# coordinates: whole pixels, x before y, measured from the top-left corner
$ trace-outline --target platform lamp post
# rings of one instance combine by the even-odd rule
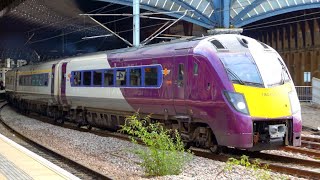
[[[139,47],[140,43],[140,0],[133,0],[133,43],[134,47]]]

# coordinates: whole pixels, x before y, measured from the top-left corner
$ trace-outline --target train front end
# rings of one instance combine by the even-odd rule
[[[275,149],[279,147],[288,145],[295,146],[301,146],[301,133],[302,127],[300,103],[292,80],[288,70],[280,56],[274,49],[262,43],[250,38],[242,36],[236,36],[236,40],[243,51],[218,52],[217,54],[223,66],[228,77],[228,81],[232,84],[233,89],[223,90],[222,95],[229,109],[232,113],[232,118],[228,120],[229,128],[221,140],[232,146],[252,150]],[[233,43],[234,48],[237,43]]]

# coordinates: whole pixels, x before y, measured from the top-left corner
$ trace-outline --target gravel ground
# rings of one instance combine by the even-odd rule
[[[102,137],[88,133],[71,130],[45,123],[40,122],[22,115],[18,114],[7,105],[1,112],[1,115],[5,122],[15,129],[15,130],[52,150],[70,158],[95,170],[101,172],[114,179],[146,179],[143,169],[138,166],[140,160],[128,150],[137,148],[135,144],[125,141],[110,137]],[[191,162],[188,164],[180,175],[172,176],[156,177],[150,178],[159,180],[166,179],[240,179],[258,179],[257,174],[261,175],[266,173],[252,171],[240,166],[234,166],[233,170],[227,172],[223,171],[226,166],[226,163],[211,160],[204,158],[194,156]],[[279,179],[285,177],[292,179],[302,179],[275,173],[271,173],[272,179]]]

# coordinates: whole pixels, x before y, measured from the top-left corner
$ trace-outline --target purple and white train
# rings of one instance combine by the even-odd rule
[[[143,114],[152,114],[152,118],[163,123],[167,128],[178,129],[186,142],[215,151],[218,147],[225,146],[253,150],[271,149],[287,145],[300,146],[302,126],[300,104],[290,75],[282,59],[276,51],[267,45],[245,36],[232,34],[226,34],[197,38],[192,38],[138,48],[129,48],[91,54],[16,68],[6,73],[6,89],[8,101],[25,112],[35,111],[54,118],[59,121],[64,120],[76,122],[79,126],[84,125],[102,128],[117,129],[123,123],[126,115],[131,115],[138,110]]]

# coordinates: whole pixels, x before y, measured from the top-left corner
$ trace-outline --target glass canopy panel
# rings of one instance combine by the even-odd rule
[[[269,4],[271,5],[273,9],[277,9],[280,8],[278,0],[269,0]]]
[[[305,3],[301,0],[296,0],[297,4],[303,4]]]
[[[289,2],[287,3],[291,6],[292,6],[296,5],[295,0],[285,0]]]

